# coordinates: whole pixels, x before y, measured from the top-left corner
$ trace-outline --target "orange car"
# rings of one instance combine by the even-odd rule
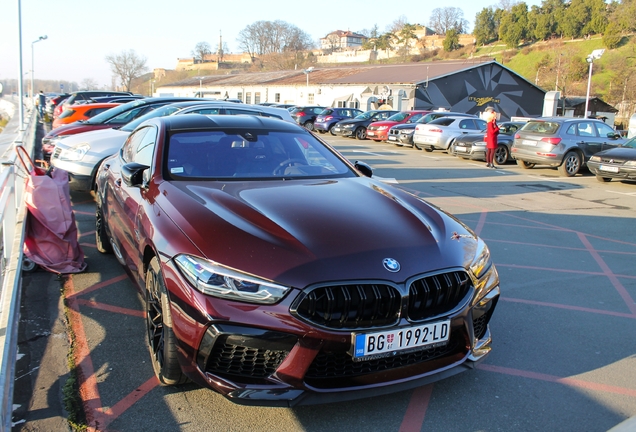
[[[121,104],[117,103],[89,103],[87,104],[77,104],[70,106],[59,115],[52,123],[52,128],[54,128],[67,124],[73,123],[80,120],[86,120],[100,113],[117,106]]]

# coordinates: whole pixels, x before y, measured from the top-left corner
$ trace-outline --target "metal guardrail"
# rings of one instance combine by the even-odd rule
[[[7,159],[1,161],[0,172],[0,224],[2,232],[0,248],[0,391],[0,430],[10,431],[12,420],[15,365],[17,358],[17,349],[19,318],[22,285],[21,272],[23,253],[22,247],[25,233],[26,206],[23,199],[25,177],[16,164],[17,155],[14,150],[7,153]],[[12,150],[17,145],[23,145],[32,156],[33,147],[38,122],[34,111],[32,111],[25,131],[19,133],[12,145]]]

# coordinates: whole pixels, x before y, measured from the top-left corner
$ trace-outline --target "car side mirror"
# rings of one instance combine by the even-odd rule
[[[367,164],[363,162],[359,161],[355,161],[354,164],[355,168],[365,176],[368,177],[372,177],[373,173],[373,171],[371,167]]]
[[[134,162],[123,165],[121,168],[122,178],[125,184],[130,187],[141,186],[144,182],[144,173],[149,170],[149,166],[144,165]]]

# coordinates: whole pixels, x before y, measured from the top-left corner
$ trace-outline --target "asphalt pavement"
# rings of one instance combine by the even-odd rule
[[[233,404],[209,390],[190,385],[174,388],[160,387],[154,377],[144,341],[144,319],[141,297],[113,255],[99,255],[94,246],[94,202],[91,193],[72,193],[73,206],[88,267],[84,273],[59,278],[42,270],[24,275],[24,289],[16,392],[15,431],[64,430],[67,413],[61,401],[69,377],[77,376],[80,399],[88,424],[96,430],[129,431],[342,431],[607,431],[636,413],[636,274],[633,263],[636,255],[636,230],[632,229],[636,210],[636,184],[625,182],[598,183],[588,172],[573,178],[559,177],[557,170],[546,168],[523,170],[511,163],[500,169],[488,169],[483,162],[461,160],[440,152],[429,153],[377,143],[325,136],[349,160],[363,160],[373,166],[375,174],[452,213],[486,240],[500,274],[502,295],[491,322],[493,352],[478,368],[415,390],[341,404],[288,408],[245,407]]]

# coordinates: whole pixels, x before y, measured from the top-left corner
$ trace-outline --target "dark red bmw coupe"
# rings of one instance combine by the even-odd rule
[[[148,343],[154,369],[161,384],[176,385],[190,380],[215,390],[236,403],[275,406],[330,402],[385,394],[420,386],[473,367],[492,350],[489,323],[499,296],[499,278],[485,243],[460,221],[408,192],[374,179],[369,165],[349,162],[326,143],[300,126],[265,117],[184,115],[151,119],[138,126],[118,153],[103,162],[97,182],[96,245],[101,252],[113,252],[145,295]]]

